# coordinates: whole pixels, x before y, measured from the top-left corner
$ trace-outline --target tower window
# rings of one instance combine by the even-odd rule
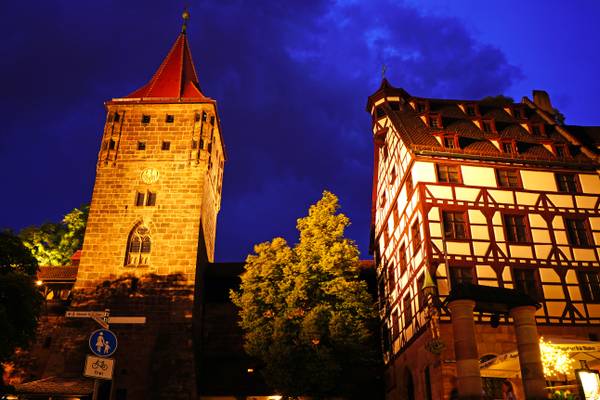
[[[202,121],[206,121],[207,117],[207,113],[205,112],[203,112],[202,115]]]
[[[580,189],[578,180],[576,174],[564,173],[557,173],[555,176],[557,184],[558,191],[568,193],[580,193]]]
[[[412,241],[413,252],[417,252],[421,245],[421,237],[420,233],[419,220],[417,219],[413,224],[411,227]]]
[[[196,149],[198,145],[198,142],[194,139],[193,139],[191,144],[191,148],[194,149]]]
[[[149,123],[151,118],[150,117],[149,115],[143,115],[142,118],[141,122],[144,124],[148,124]]]
[[[167,114],[166,117],[166,123],[173,123],[174,121],[174,115],[170,114]]]
[[[142,141],[139,141],[137,144],[137,149],[140,150],[145,150],[146,148],[146,143]]]
[[[149,234],[149,229],[143,225],[136,225],[130,233],[128,240],[126,254],[125,265],[131,266],[142,265],[149,265],[149,258],[151,250],[151,240]]]
[[[149,192],[147,193],[146,206],[155,206],[156,202],[156,193],[152,192]]]
[[[113,116],[113,121],[115,122],[119,122],[120,120],[120,114],[117,112],[115,112]]]
[[[444,228],[444,238],[447,239],[454,240],[467,239],[467,220],[465,212],[456,212],[442,211],[442,217]]]
[[[170,150],[170,142],[168,141],[163,141],[161,147],[161,148],[163,151],[167,151]]]
[[[519,171],[512,169],[497,169],[496,174],[499,187],[504,188],[521,188],[521,185],[519,177]]]
[[[525,216],[518,214],[504,214],[503,217],[506,233],[506,238],[508,242],[515,243],[527,243],[529,239],[527,227],[525,220]]]
[[[539,300],[543,298],[542,292],[537,274],[535,270],[531,269],[514,268],[513,271],[514,285],[515,289],[523,293],[528,295],[535,300]]]
[[[204,149],[204,139],[201,138],[199,143],[199,147],[201,150]]]
[[[582,299],[587,302],[600,303],[600,274],[595,271],[578,271],[577,275],[579,282],[579,286],[581,291]]]
[[[116,146],[116,142],[112,139],[110,139],[109,144],[109,148],[110,150],[114,150]]]
[[[196,112],[194,116],[194,118],[195,122],[199,122],[201,119],[201,114],[198,112]]]
[[[449,183],[460,183],[461,181],[459,167],[455,165],[438,164],[436,166],[438,177],[438,182]]]
[[[212,142],[209,142],[207,146],[207,151],[210,153],[212,150]]]
[[[580,218],[566,218],[566,216],[564,220],[567,233],[568,241],[571,246],[578,247],[590,247],[592,244],[591,233],[588,226],[586,219]]]
[[[136,196],[135,205],[138,206],[143,206],[144,204],[145,194],[143,193],[137,192]]]
[[[213,125],[214,125],[215,121],[215,117],[213,116],[211,116],[210,120],[210,124]]]

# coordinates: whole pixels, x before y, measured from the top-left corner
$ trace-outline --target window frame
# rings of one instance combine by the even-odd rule
[[[529,296],[536,301],[540,302],[544,301],[544,295],[540,277],[537,269],[533,268],[516,267],[512,267],[511,272],[513,287],[516,290]],[[519,288],[517,284],[517,272],[524,272],[531,273],[535,284],[535,291],[534,295],[528,294],[528,289],[524,291]]]
[[[520,169],[502,168],[496,168],[495,171],[496,179],[497,183],[497,187],[501,188],[510,189],[522,189],[523,187],[520,173]],[[516,180],[516,185],[510,185],[510,177],[506,176],[508,185],[502,184],[503,180],[501,178],[501,173],[514,173]]]
[[[145,151],[146,149],[146,142],[144,141],[138,141],[137,144],[137,150],[140,151]]]
[[[463,184],[462,173],[460,166],[452,164],[442,163],[436,163],[436,169],[435,167],[437,183]],[[451,177],[450,171],[451,169],[455,170],[455,174],[458,180],[454,181],[449,178]],[[448,180],[442,180],[442,176],[445,174],[448,178]],[[442,171],[443,168],[446,171]]]
[[[166,114],[165,121],[165,123],[174,123],[174,115],[172,114]]]
[[[579,194],[582,193],[581,187],[578,174],[574,173],[555,173],[555,180],[557,187],[558,192],[563,193]],[[570,178],[568,179],[562,179],[564,178]],[[569,180],[572,179],[572,182]]]
[[[411,225],[411,241],[412,245],[413,253],[416,254],[420,248],[422,243],[422,240],[420,228],[420,223],[419,218],[416,218],[414,222]]]
[[[151,116],[147,114],[143,114],[141,119],[141,123],[145,125],[150,123],[151,121]]]
[[[455,241],[468,240],[470,239],[470,227],[468,218],[468,214],[466,210],[444,209],[440,209],[440,220],[442,224],[442,234],[444,240],[451,240]],[[461,238],[459,234],[460,229],[457,229],[458,226],[462,226],[463,234]],[[454,218],[459,215],[462,216],[463,220],[459,221]],[[453,216],[452,220],[445,217],[447,217]],[[447,228],[451,228],[450,232]]]
[[[580,248],[591,248],[595,247],[592,231],[588,219],[584,217],[568,216],[563,216],[563,221],[568,242],[570,246]],[[573,226],[572,227],[571,223],[582,223],[581,227]],[[585,243],[581,242],[581,237],[585,238]],[[573,231],[569,228],[575,228],[575,231]],[[583,236],[581,236],[581,231],[583,231]]]
[[[458,285],[464,283],[477,284],[478,280],[477,278],[476,269],[474,266],[464,265],[448,265],[448,282],[451,289],[455,288]],[[452,271],[464,271],[469,269],[471,277],[470,282],[467,282],[462,279],[464,277],[460,276],[459,278],[462,278],[458,281],[456,281],[457,275]]]
[[[593,270],[581,270],[576,272],[577,278],[582,300],[588,303],[600,303],[600,272]],[[592,282],[590,279],[582,280],[582,276],[587,276],[585,277],[594,276],[595,278],[595,282]]]
[[[406,244],[402,243],[398,250],[399,264],[399,277],[402,277],[404,274],[408,269],[408,261],[407,257]]]
[[[502,220],[506,243],[513,244],[531,244],[532,240],[531,235],[531,228],[530,230],[527,214],[521,213],[507,212],[505,213],[501,213],[502,217]],[[518,218],[522,219],[523,223],[523,238],[519,238],[519,231],[517,230],[520,225],[514,223],[515,230],[509,229],[514,224],[508,224],[507,221],[508,218]],[[509,232],[512,232],[516,234],[516,237],[511,234],[509,236]]]
[[[163,140],[161,144],[161,151],[170,151],[171,142]]]
[[[406,295],[404,297],[403,295],[402,304],[402,313],[404,325],[405,330],[408,326],[410,326],[411,325],[414,315],[412,308],[412,300],[410,290],[408,290]]]

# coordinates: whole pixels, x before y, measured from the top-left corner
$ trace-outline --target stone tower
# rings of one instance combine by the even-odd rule
[[[225,155],[215,101],[202,94],[189,48],[184,24],[182,31],[159,68],[147,84],[127,96],[105,102],[107,114],[97,165],[97,173],[75,289],[89,289],[106,280],[112,280],[123,275],[142,276],[152,274],[161,276],[182,274],[189,283],[194,283],[197,264],[204,261],[213,261],[216,219],[220,207],[222,178]]]

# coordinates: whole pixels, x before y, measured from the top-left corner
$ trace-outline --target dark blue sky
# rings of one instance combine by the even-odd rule
[[[203,93],[217,100],[229,159],[225,167],[223,202],[217,229],[217,260],[243,260],[254,244],[280,235],[295,242],[295,222],[326,188],[339,196],[344,211],[353,221],[347,235],[357,241],[365,259],[367,254],[373,152],[368,115],[365,111],[366,97],[378,87],[383,63],[388,65],[387,77],[393,85],[404,87],[409,93],[422,96],[477,99],[489,95],[506,94],[518,100],[533,89],[545,89],[570,124],[600,125],[597,109],[600,84],[598,77],[600,26],[600,2],[594,1],[382,1],[190,1],[189,38]],[[172,1],[89,1],[4,2],[0,8],[1,55],[0,60],[2,127],[0,134],[0,227],[19,228],[48,221],[57,221],[72,208],[90,200],[104,117],[103,101],[128,94],[149,80],[179,32],[181,8]]]

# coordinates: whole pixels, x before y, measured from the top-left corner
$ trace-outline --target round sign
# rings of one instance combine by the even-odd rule
[[[143,170],[141,174],[141,179],[144,183],[149,184],[151,184],[157,182],[159,178],[159,171],[155,169],[151,168],[150,168]]]
[[[112,331],[105,329],[100,329],[95,331],[90,335],[89,342],[89,346],[92,352],[96,355],[102,357],[108,357],[114,354],[117,348],[117,344],[118,344],[116,336]]]

